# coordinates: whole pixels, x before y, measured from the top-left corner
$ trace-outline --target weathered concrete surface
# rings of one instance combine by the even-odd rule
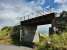
[[[24,41],[28,42],[32,42],[34,38],[34,36],[36,32],[37,26],[33,26],[32,24],[31,26],[27,25],[29,26],[25,26],[23,27],[24,33],[23,31],[24,35]]]
[[[12,46],[4,45],[0,45],[0,50],[34,50],[31,48],[20,46]]]

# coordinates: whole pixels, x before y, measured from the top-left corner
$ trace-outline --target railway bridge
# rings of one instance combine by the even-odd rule
[[[55,17],[55,13],[52,13],[48,14],[40,16],[30,19],[22,21],[21,22],[21,30],[20,34],[21,32],[20,37],[21,37],[20,40],[22,40],[26,42],[32,42],[36,31],[38,25],[39,25],[52,24],[52,20],[53,21]]]

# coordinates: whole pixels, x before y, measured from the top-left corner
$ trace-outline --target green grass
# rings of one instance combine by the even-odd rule
[[[0,44],[10,44],[11,42],[10,34],[11,34],[12,29],[9,27],[6,28],[2,30],[0,30]]]
[[[41,41],[42,45],[40,45],[38,47],[37,50],[56,50],[56,49],[63,50],[63,49],[67,49],[67,32],[64,32],[64,33],[59,35],[58,34],[54,34],[49,37],[48,37],[48,39],[47,39],[47,36],[45,40],[44,38],[40,38],[42,41]],[[45,42],[50,41],[51,42],[51,44],[48,44]],[[46,35],[45,35],[46,36]],[[47,39],[47,40],[46,40]]]

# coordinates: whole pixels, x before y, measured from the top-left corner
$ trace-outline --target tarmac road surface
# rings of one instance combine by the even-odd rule
[[[9,45],[11,46],[5,45],[0,45],[0,50],[32,50],[34,49],[22,46],[17,46]]]

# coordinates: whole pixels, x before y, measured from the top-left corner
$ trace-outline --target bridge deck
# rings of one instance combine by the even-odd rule
[[[37,17],[30,19],[22,21],[21,20],[21,25],[40,25],[47,24],[51,24],[53,19],[55,18],[55,14],[53,13],[49,13],[51,14],[48,14]]]

